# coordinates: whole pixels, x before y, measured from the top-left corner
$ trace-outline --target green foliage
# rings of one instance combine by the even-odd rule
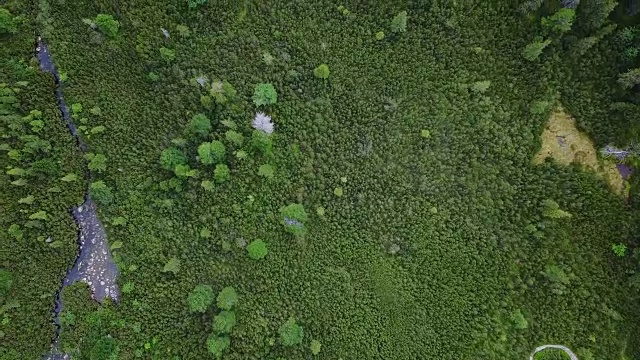
[[[256,85],[253,96],[253,103],[257,106],[269,105],[277,103],[277,93],[273,85],[269,83],[260,83]]]
[[[247,248],[248,254],[251,259],[258,260],[263,258],[268,254],[267,245],[263,240],[258,239],[253,241],[247,246]]]
[[[180,150],[174,147],[170,147],[162,151],[160,158],[160,163],[163,168],[167,170],[173,171],[177,165],[181,165],[186,164],[187,160],[186,155]]]
[[[575,18],[575,10],[568,8],[562,8],[556,12],[552,15],[547,17],[542,17],[541,22],[542,26],[547,32],[561,34],[569,31],[572,25]]]
[[[214,318],[212,327],[214,332],[218,334],[229,334],[232,330],[236,323],[236,317],[234,312],[232,311],[223,310],[217,315]]]
[[[1,268],[3,269],[0,269],[0,297],[3,297],[7,295],[12,286],[14,279],[14,278],[12,274],[9,270],[5,269]]]
[[[204,180],[202,181],[201,182],[201,186],[205,191],[209,191],[210,192],[214,190],[215,190],[215,183],[212,181],[208,180]]]
[[[210,354],[216,358],[220,358],[223,354],[226,349],[230,346],[230,341],[229,337],[225,336],[219,336],[211,333],[207,340],[207,348]]]
[[[623,73],[621,73],[618,78],[618,84],[620,84],[623,89],[630,89],[639,84],[640,84],[640,68],[635,68]]]
[[[203,137],[208,135],[212,128],[211,121],[206,115],[200,113],[193,116],[190,121],[188,125],[188,130],[189,134]]]
[[[190,292],[187,301],[188,301],[189,311],[193,313],[199,312],[200,313],[204,313],[210,306],[213,302],[214,298],[214,293],[212,287],[208,285],[199,284]],[[234,319],[235,322],[235,316]]]
[[[17,25],[12,15],[8,10],[4,8],[0,8],[0,34],[12,34],[17,32]]]
[[[98,14],[94,21],[100,31],[108,37],[113,38],[117,35],[120,25],[118,21],[114,19],[112,15],[104,14]]]
[[[612,249],[616,256],[620,257],[624,257],[626,254],[627,250],[627,246],[623,244],[619,243],[621,244],[614,244],[612,245]]]
[[[569,360],[571,359],[568,354],[567,355],[564,351],[559,349],[550,348],[541,351],[535,354],[533,358],[535,359],[533,360]]]
[[[229,167],[225,164],[217,164],[214,170],[214,177],[217,182],[221,183],[225,182],[229,180],[231,176]]]
[[[383,40],[385,37],[385,35],[383,31],[377,31],[375,35],[375,39],[379,41]]]
[[[278,328],[278,332],[282,345],[287,346],[294,346],[299,344],[302,342],[304,335],[303,328],[296,323],[296,319],[294,317],[290,317],[289,319]]]
[[[170,63],[175,60],[175,51],[171,49],[164,47],[160,47],[159,52],[160,52],[160,56],[165,63]]]
[[[523,330],[528,328],[528,322],[520,310],[519,309],[517,310],[511,314],[510,319],[512,322],[515,328],[519,330]]]
[[[549,218],[554,219],[558,219],[571,218],[572,216],[571,214],[563,210],[561,210],[559,205],[554,201],[550,199],[547,199],[542,202],[543,208],[543,213],[542,211],[543,216]]]
[[[218,295],[216,301],[217,307],[223,310],[227,310],[231,311],[238,301],[238,295],[233,287],[228,286],[222,289]]]
[[[207,3],[209,1],[207,0],[187,0],[188,4],[190,9],[192,9]]]
[[[390,28],[392,32],[397,33],[402,33],[406,32],[407,20],[407,13],[406,11],[402,11],[395,15],[391,22],[391,24]]]
[[[268,155],[272,153],[273,144],[273,140],[271,136],[263,132],[255,129],[252,133],[252,140],[251,142],[253,147],[264,155]]]
[[[489,88],[491,84],[491,81],[485,80],[487,81],[480,81],[472,83],[470,87],[470,90],[475,93],[482,93],[486,92]]]
[[[113,200],[113,195],[111,190],[103,181],[99,180],[91,183],[89,189],[89,194],[90,198],[100,204],[105,205],[110,204]]]
[[[225,134],[225,136],[226,140],[230,142],[233,145],[237,147],[241,147],[244,143],[244,139],[243,135],[233,130],[228,130]]]
[[[313,355],[317,355],[320,353],[321,349],[321,343],[318,341],[314,339],[315,340],[312,340],[310,345],[310,349]]]
[[[431,136],[431,135],[430,131],[426,129],[422,129],[420,135],[421,133],[421,137],[425,139],[429,139]]]
[[[214,164],[223,161],[226,153],[226,149],[223,143],[219,141],[215,140],[211,142],[206,142],[199,145],[197,150],[200,161],[204,164]]]
[[[324,79],[325,80],[329,78],[330,72],[328,65],[323,63],[316,67],[313,72],[315,77],[320,79]]]
[[[338,197],[342,197],[344,193],[344,192],[342,187],[338,187],[334,188],[334,195]]]
[[[259,175],[264,177],[268,179],[273,179],[275,175],[275,171],[272,165],[268,164],[264,164],[259,167],[258,172]]]

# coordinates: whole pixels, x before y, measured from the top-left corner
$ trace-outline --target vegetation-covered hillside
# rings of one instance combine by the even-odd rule
[[[583,166],[581,152],[593,151],[602,169],[616,161],[599,153],[606,144],[626,150],[636,139],[635,55],[636,31],[632,5],[615,6],[615,1],[354,1],[302,0],[250,1],[178,0],[157,1],[11,0],[0,5],[0,212],[0,359],[37,359],[50,352],[56,332],[53,310],[57,291],[77,255],[77,227],[70,211],[82,203],[86,192],[96,202],[119,273],[120,301],[96,302],[83,282],[63,289],[58,350],[79,359],[526,359],[541,344],[564,344],[584,359],[640,359],[638,336],[637,179],[633,174],[621,192],[613,188],[596,166]],[[542,133],[561,110],[593,141],[591,150],[571,149],[575,161],[568,165],[551,157],[534,162],[543,145]],[[62,91],[85,151],[84,155],[65,125],[56,104],[54,76],[40,71],[34,54],[37,34],[43,35],[60,74]],[[637,164],[631,155],[622,163]]]

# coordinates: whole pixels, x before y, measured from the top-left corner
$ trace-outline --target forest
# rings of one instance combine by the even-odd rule
[[[266,359],[617,360],[640,360],[640,134],[640,0],[381,0],[160,0],[0,0],[0,360]]]

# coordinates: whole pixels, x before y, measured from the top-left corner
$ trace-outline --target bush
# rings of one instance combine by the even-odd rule
[[[199,136],[203,136],[203,137],[208,135],[212,128],[211,122],[209,118],[205,115],[200,113],[193,116],[190,121],[188,125],[188,133]]]
[[[328,65],[323,63],[314,69],[314,76],[317,78],[324,79],[328,79],[330,72]]]
[[[211,334],[207,340],[207,348],[210,354],[211,354],[216,358],[220,358],[223,354],[226,349],[230,346],[230,341],[229,337],[225,336],[219,336],[215,334]]]
[[[251,259],[258,260],[263,258],[268,254],[267,245],[263,240],[258,239],[251,242],[247,247],[248,254]]]
[[[218,182],[220,183],[225,182],[229,180],[231,176],[229,167],[225,164],[217,164],[214,170],[214,179]]]
[[[254,92],[253,99],[254,104],[257,106],[268,105],[277,103],[277,93],[273,85],[269,83],[261,83],[256,85]]]
[[[217,297],[217,305],[219,309],[226,310],[230,310],[234,307],[238,300],[238,296],[234,288],[229,286],[224,288],[220,292]]]
[[[180,150],[174,147],[170,147],[162,151],[160,158],[160,163],[163,168],[167,170],[174,171],[175,167],[178,165],[186,164],[187,160],[186,155]]]
[[[206,312],[207,308],[212,304],[214,298],[214,294],[213,290],[211,286],[207,285],[200,284],[195,287],[189,294],[188,299],[189,311],[193,313],[197,312],[202,313]]]
[[[120,25],[118,21],[114,19],[112,15],[104,14],[98,14],[96,17],[95,21],[94,21],[100,31],[108,37],[113,38],[117,35]]]
[[[113,196],[110,188],[102,181],[95,181],[90,184],[89,191],[89,197],[99,204],[103,204],[103,205],[111,203],[113,200]]]
[[[0,34],[12,34],[17,32],[17,26],[11,13],[6,9],[0,7]]]
[[[219,314],[214,317],[212,328],[218,334],[227,334],[231,332],[236,323],[236,317],[233,311],[222,310]]]
[[[279,327],[278,332],[280,336],[281,343],[285,346],[292,346],[300,344],[302,342],[304,334],[302,327],[296,324],[296,321],[294,317],[290,317],[286,322]]]
[[[402,11],[397,14],[393,19],[391,23],[391,31],[395,33],[402,33],[406,32],[407,18],[407,13],[406,11]]]

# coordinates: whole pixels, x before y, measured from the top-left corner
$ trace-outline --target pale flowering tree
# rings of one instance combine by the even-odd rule
[[[274,124],[271,119],[271,117],[261,112],[257,112],[252,123],[253,128],[257,130],[261,131],[269,135],[273,133],[274,129]]]

